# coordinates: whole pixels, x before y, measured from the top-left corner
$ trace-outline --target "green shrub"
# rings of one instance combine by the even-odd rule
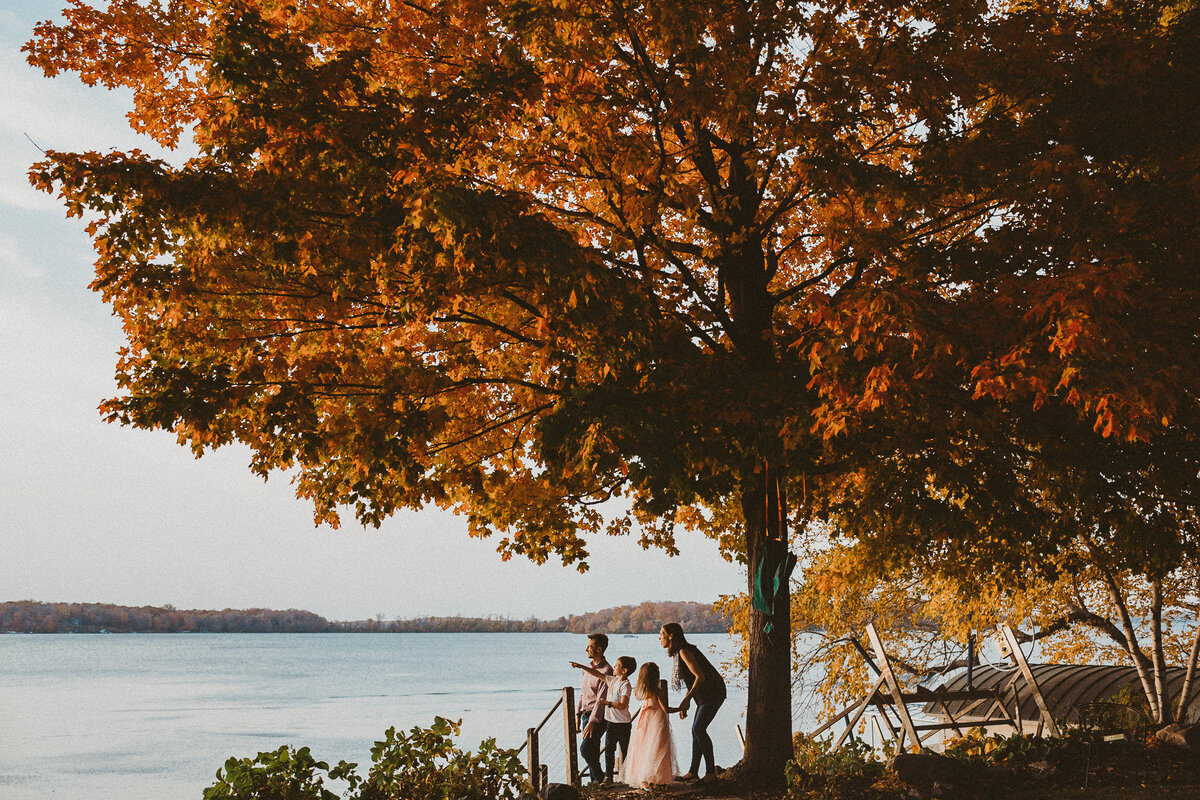
[[[989,754],[992,761],[996,763],[1019,764],[1027,764],[1045,759],[1053,744],[1053,740],[1029,734],[1015,734],[1009,737],[995,736],[999,740]]]
[[[217,773],[217,782],[204,791],[204,800],[344,800],[326,787],[327,780],[342,781],[347,785],[345,800],[515,800],[523,787],[524,770],[515,751],[497,748],[494,739],[484,740],[475,754],[457,749],[452,738],[460,733],[460,724],[436,716],[432,728],[415,727],[407,734],[399,734],[391,727],[371,751],[372,765],[365,779],[356,773],[357,764],[341,761],[331,770],[326,762],[316,761],[306,746],[296,750],[286,746],[272,752],[259,753],[254,759],[230,758]]]
[[[787,765],[787,780],[790,796],[826,800],[835,800],[864,796],[868,788],[885,774],[885,766],[876,757],[871,747],[863,741],[851,739],[835,750],[828,739],[810,739],[798,733],[794,738],[794,760]]]
[[[459,734],[459,724],[437,717],[431,729],[413,728],[408,735],[397,735],[393,727],[386,732],[384,741],[376,742],[371,752],[373,765],[362,788],[360,800],[513,800],[520,794],[524,771],[515,751],[498,749],[493,738],[481,743],[478,753],[462,752],[454,744],[452,736]]]
[[[303,747],[297,750],[284,746],[275,751],[259,753],[254,759],[230,758],[216,774],[217,782],[203,792],[203,800],[337,800],[337,795],[323,787],[326,779],[341,779],[349,781],[352,787],[359,781],[354,772],[356,765],[342,761],[332,771],[326,762],[316,761],[311,755],[309,748]]]

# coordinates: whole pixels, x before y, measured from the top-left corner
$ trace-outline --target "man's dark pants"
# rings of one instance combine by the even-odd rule
[[[601,747],[607,727],[607,723],[601,716],[596,719],[592,735],[581,739],[580,752],[588,769],[592,781],[596,783],[602,782],[604,778],[604,772],[600,761]],[[581,717],[580,728],[581,734],[588,727],[592,712],[585,712]]]

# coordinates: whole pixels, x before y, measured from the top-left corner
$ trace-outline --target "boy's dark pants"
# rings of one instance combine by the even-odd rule
[[[609,721],[607,725],[605,752],[606,777],[611,780],[614,776],[615,754],[619,744],[623,760],[628,758],[628,746],[631,733],[632,723],[622,723]]]

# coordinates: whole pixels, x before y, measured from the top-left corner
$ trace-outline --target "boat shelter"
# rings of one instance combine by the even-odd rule
[[[1030,663],[1028,667],[1051,715],[1062,726],[1131,730],[1144,720],[1136,702],[1143,696],[1142,685],[1135,668],[1130,666]],[[1016,729],[1024,733],[1037,733],[1044,722],[1034,692],[1016,667],[981,666],[974,669],[969,687],[965,672],[955,675],[942,685],[951,696],[970,690],[993,692],[997,700],[991,703],[960,699],[949,699],[942,703],[926,703],[922,712],[942,722],[956,721],[960,727],[988,726],[1002,720],[1012,720]],[[1170,668],[1167,673],[1168,696],[1177,698],[1181,692],[1185,674],[1185,668]],[[1188,722],[1195,721],[1200,714],[1193,703]]]
[[[859,646],[865,660],[878,677],[866,695],[837,713],[808,736],[817,737],[841,722],[845,726],[833,747],[842,746],[869,709],[873,712],[868,717],[882,741],[890,738],[900,749],[936,745],[945,734],[961,736],[974,727],[990,731],[1057,736],[1063,727],[1084,727],[1107,731],[1119,737],[1133,733],[1146,719],[1138,701],[1145,695],[1134,666],[1050,664],[1029,664],[1011,628],[1004,624],[1000,628],[1012,666],[982,665],[957,673],[935,688],[920,686],[906,692],[898,681],[890,659],[873,625],[865,626],[874,658]],[[1170,668],[1167,674],[1168,696],[1178,699],[1183,687],[1186,669]],[[1193,690],[1186,722],[1200,720]],[[909,706],[920,706],[920,719],[915,719]]]

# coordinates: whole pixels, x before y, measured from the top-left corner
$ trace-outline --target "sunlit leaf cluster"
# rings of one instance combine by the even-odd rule
[[[42,23],[26,48],[35,66],[133,92],[132,126],[169,146],[188,136],[199,152],[178,164],[132,153],[50,153],[31,178],[87,220],[98,253],[95,287],[123,321],[129,341],[117,365],[121,393],[103,406],[110,420],[171,430],[198,453],[237,440],[250,446],[256,472],[289,471],[322,522],[347,511],[373,525],[400,508],[436,503],[468,515],[473,535],[502,534],[501,552],[582,561],[588,533],[639,531],[643,544],[674,550],[677,525],[713,533],[736,558],[754,549],[734,531],[764,464],[777,466],[798,518],[858,519],[842,528],[893,552],[962,553],[965,572],[997,559],[1015,567],[1057,547],[1063,537],[1042,529],[1031,487],[1059,468],[1038,464],[1062,430],[1099,458],[1107,447],[1189,448],[1196,419],[1196,232],[1195,56],[1196,11],[1189,3],[1017,4],[894,1],[837,3],[460,0],[402,4],[370,0],[117,0],[101,5],[72,0],[62,24]]]

